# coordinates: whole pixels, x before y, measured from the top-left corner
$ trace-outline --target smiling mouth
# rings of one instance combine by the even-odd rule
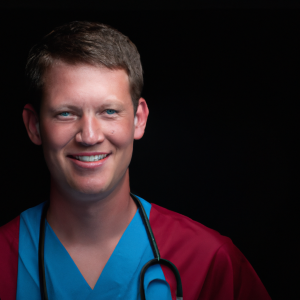
[[[74,159],[75,159],[86,162],[92,162],[101,160],[107,157],[110,154],[102,154],[104,155],[99,155],[83,156],[68,156],[70,157]]]

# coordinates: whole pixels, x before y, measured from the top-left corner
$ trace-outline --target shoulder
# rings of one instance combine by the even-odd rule
[[[6,224],[0,227],[0,271],[0,296],[4,299],[15,299],[16,295],[17,276],[18,266],[18,253],[19,239],[19,235],[20,215],[14,219]]]
[[[217,252],[221,246],[227,243],[232,243],[230,238],[222,235],[218,232],[209,228],[204,225],[189,218],[188,217],[161,207],[155,204],[152,204],[150,215],[150,223],[159,240],[162,235],[165,244],[167,238],[168,242],[172,244],[174,243],[178,246],[181,244],[185,246],[199,249],[203,248],[207,251]]]
[[[0,227],[0,269],[15,265],[18,258],[19,242],[20,231],[22,236],[22,230],[33,230],[38,231],[39,229],[40,211],[43,203],[28,209],[24,211],[18,216],[9,222],[4,225]],[[1,274],[0,277],[1,280]]]
[[[20,220],[20,216],[18,216],[6,224],[0,227],[0,244],[4,246],[5,245],[13,245],[18,242],[19,234],[19,228]],[[0,248],[1,254],[3,250],[3,247]]]
[[[270,299],[262,283],[250,264],[244,256],[228,237],[222,235],[216,231],[207,227],[200,223],[180,214],[161,207],[152,203],[150,214],[150,223],[162,258],[169,260],[176,266],[180,274],[185,297],[191,299]],[[175,290],[176,284],[174,277],[167,268],[162,267],[166,278],[173,290]],[[213,294],[218,291],[218,296]]]

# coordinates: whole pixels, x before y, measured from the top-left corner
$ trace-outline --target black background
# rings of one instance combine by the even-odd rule
[[[253,266],[273,299],[296,299],[299,294],[296,290],[296,258],[299,254],[297,222],[298,214],[293,186],[296,181],[293,172],[294,159],[292,153],[300,136],[295,133],[296,121],[296,109],[299,97],[299,10],[238,10],[156,11],[71,10],[35,10],[15,9],[1,11],[1,110],[2,198],[0,206],[0,225],[5,224],[24,210],[40,203],[46,199],[49,192],[49,175],[44,161],[41,147],[33,145],[28,138],[22,119],[22,109],[25,103],[24,67],[28,52],[32,45],[58,25],[75,20],[99,21],[113,26],[128,36],[137,46],[141,55],[145,84],[142,96],[146,99],[150,112],[145,135],[141,140],[135,142],[133,157],[130,167],[131,189],[138,195],[151,202],[185,215],[231,238]]]

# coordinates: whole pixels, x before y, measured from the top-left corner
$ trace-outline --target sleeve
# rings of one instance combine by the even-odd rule
[[[211,263],[200,294],[198,300],[271,300],[271,299],[261,281],[249,262],[233,243],[229,242],[222,245],[216,253]]]

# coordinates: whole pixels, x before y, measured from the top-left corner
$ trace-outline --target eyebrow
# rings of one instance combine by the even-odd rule
[[[60,105],[56,107],[49,107],[49,111],[52,112],[57,112],[65,109],[68,110],[66,109],[75,110],[80,110],[80,108],[74,105]]]

